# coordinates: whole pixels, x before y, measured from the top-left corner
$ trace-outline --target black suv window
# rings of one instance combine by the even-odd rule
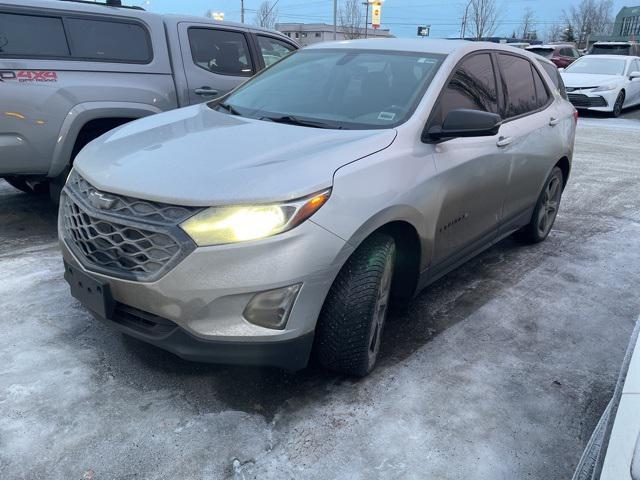
[[[459,65],[444,91],[434,115],[433,120],[433,125],[441,125],[447,115],[451,110],[463,108],[498,113],[496,80],[491,55],[482,53],[474,55],[463,60]]]
[[[16,55],[46,57],[69,57],[69,51],[61,18],[55,17],[4,13],[0,13],[0,55]]]
[[[540,64],[549,76],[552,81],[554,85],[558,90],[560,94],[564,99],[568,99],[564,83],[560,74],[557,68],[553,65],[545,63],[540,62]]]
[[[189,28],[188,33],[193,60],[195,64],[204,69],[218,74],[240,76],[252,76],[253,68],[246,39],[244,33],[207,28]]]
[[[530,62],[523,58],[515,55],[499,54],[499,63],[501,74],[503,97],[503,118],[507,119],[513,117],[525,114],[538,108],[536,93]]]
[[[134,63],[149,63],[153,57],[147,32],[141,25],[129,22],[119,22],[80,18],[66,18],[66,28],[73,57],[81,59]]]

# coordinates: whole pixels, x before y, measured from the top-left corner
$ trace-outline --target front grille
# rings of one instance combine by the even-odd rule
[[[159,278],[195,249],[196,245],[177,225],[197,212],[199,208],[176,206],[142,200],[98,191],[75,172],[70,177],[61,196],[60,216],[61,228],[65,242],[88,270],[120,278],[142,281],[152,281]],[[98,197],[101,203],[92,200]]]
[[[592,97],[582,94],[575,94],[569,93],[568,96],[570,101],[574,106],[579,107],[585,108],[592,107],[606,107],[607,103],[605,99],[600,96]]]

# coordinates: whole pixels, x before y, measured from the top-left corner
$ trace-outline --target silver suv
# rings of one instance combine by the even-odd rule
[[[0,177],[25,192],[49,190],[55,200],[77,153],[89,142],[115,127],[137,118],[187,105],[199,103],[224,95],[258,71],[298,47],[285,35],[255,27],[197,17],[154,14],[135,7],[118,7],[79,1],[0,0]]]
[[[551,230],[570,171],[577,115],[545,69],[556,70],[548,61],[513,47],[458,41],[376,40],[322,44],[299,51],[265,70],[223,99],[135,121],[101,137],[81,151],[63,192],[58,224],[70,292],[100,319],[129,334],[192,360],[301,368],[307,364],[312,348],[323,366],[357,376],[367,375],[376,364],[389,301],[404,300],[512,232],[526,242],[542,242]]]

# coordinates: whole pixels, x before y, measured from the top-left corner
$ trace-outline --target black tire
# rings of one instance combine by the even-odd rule
[[[611,114],[615,119],[621,115],[626,95],[624,89],[619,94],[615,101],[613,110]]]
[[[40,180],[36,183],[33,184],[33,188],[25,179],[18,177],[4,177],[5,181],[15,188],[25,193],[33,195],[42,195],[48,191],[48,182],[45,180]]]
[[[4,177],[5,181],[13,187],[25,193],[31,194],[35,193],[33,189],[28,185],[26,181],[20,178],[16,177]]]
[[[529,224],[528,224],[516,233],[516,238],[525,243],[538,243],[544,241],[549,234],[552,228],[559,209],[564,182],[564,177],[561,169],[558,166],[554,167],[546,181],[540,194]]]
[[[340,271],[329,292],[320,315],[316,332],[316,355],[321,365],[325,368],[349,375],[363,377],[372,371],[375,366],[379,352],[382,333],[387,313],[392,281],[396,258],[396,250],[393,238],[385,234],[374,234],[363,243],[352,255]]]

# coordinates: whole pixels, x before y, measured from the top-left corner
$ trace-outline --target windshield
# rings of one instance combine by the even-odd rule
[[[622,59],[600,58],[593,56],[586,56],[579,59],[565,69],[565,72],[589,74],[616,75],[623,75],[625,70],[626,60]]]
[[[630,45],[594,45],[591,49],[589,53],[592,54],[598,54],[621,55],[630,55]]]
[[[537,54],[546,58],[551,58],[553,55],[554,50],[553,49],[545,48],[528,48],[527,50],[533,53]]]
[[[270,67],[242,86],[221,104],[216,107],[230,113],[264,120],[279,121],[322,128],[366,129],[373,128],[391,128],[405,121],[413,112],[445,56],[435,54],[335,49],[298,51]]]

